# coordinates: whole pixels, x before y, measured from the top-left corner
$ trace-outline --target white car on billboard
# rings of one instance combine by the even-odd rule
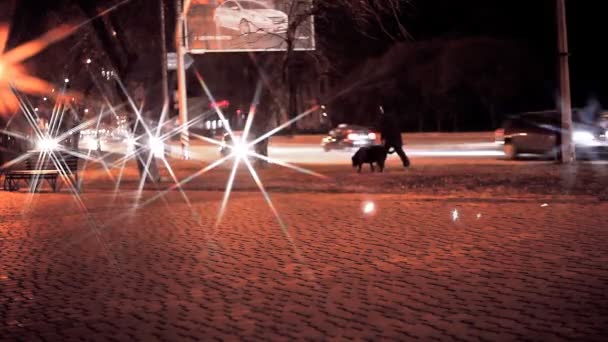
[[[250,0],[227,0],[215,9],[214,22],[220,27],[232,30],[239,31],[242,35],[259,32],[262,33],[268,32],[273,33],[283,33],[287,31],[288,23],[288,17],[286,13],[269,7],[262,2]]]

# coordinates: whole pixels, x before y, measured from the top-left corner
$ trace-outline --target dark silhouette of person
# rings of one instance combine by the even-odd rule
[[[401,160],[404,167],[410,167],[410,161],[402,148],[403,143],[401,135],[400,124],[397,116],[393,109],[380,106],[380,129],[381,137],[387,153],[392,153],[391,148],[397,153]]]

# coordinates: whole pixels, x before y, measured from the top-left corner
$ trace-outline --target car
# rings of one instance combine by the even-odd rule
[[[228,0],[217,7],[214,14],[214,20],[217,26],[231,30],[238,31],[243,35],[259,32],[280,33],[286,33],[288,25],[288,17],[286,13],[269,7],[262,2],[250,0]]]
[[[560,113],[554,109],[550,111],[528,112],[509,117],[495,133],[495,141],[502,146],[507,159],[515,159],[520,156],[526,154],[540,155],[554,159],[558,159],[561,152],[561,123]],[[601,126],[601,118],[596,118],[591,114],[583,110],[574,109],[573,114],[573,141],[577,158],[584,159],[595,159],[608,154],[607,129]]]
[[[328,135],[323,138],[321,144],[322,148],[327,152],[331,150],[349,149],[349,150],[365,146],[370,146],[376,143],[377,134],[369,128],[353,125],[342,124],[329,132]]]

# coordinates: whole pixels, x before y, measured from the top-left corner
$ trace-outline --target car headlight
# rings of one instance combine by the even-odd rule
[[[594,135],[590,132],[586,131],[575,131],[573,134],[573,141],[580,144],[587,144],[593,142],[595,139]]]

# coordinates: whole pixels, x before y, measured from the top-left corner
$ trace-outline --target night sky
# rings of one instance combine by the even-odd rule
[[[417,40],[441,36],[474,36],[485,35],[515,39],[530,45],[540,58],[546,61],[546,68],[550,73],[557,72],[557,61],[555,0],[514,0],[510,1],[464,0],[460,1],[442,0],[417,1],[417,11],[410,20],[412,32]],[[602,53],[605,40],[602,33],[607,31],[604,26],[605,16],[605,1],[582,1],[568,0],[567,5],[569,39],[571,58],[570,63],[574,106],[584,106],[590,98],[597,97],[605,107],[608,106],[608,96],[606,86],[608,75],[605,59]]]
[[[405,8],[402,20],[412,35],[414,40],[419,42],[434,39],[454,39],[472,37],[490,37],[517,41],[529,47],[543,70],[544,82],[534,85],[552,97],[557,89],[557,65],[555,0],[513,0],[509,1],[467,0],[415,0],[413,7]],[[604,1],[583,1],[567,0],[570,51],[571,55],[570,63],[573,106],[578,107],[586,106],[590,100],[599,100],[604,107],[608,107],[608,91],[606,85],[608,70],[605,65],[602,46],[604,41],[603,32]],[[363,37],[348,26],[348,19],[338,14],[332,17],[333,27],[316,26],[319,32],[333,34],[334,49],[337,53],[333,63],[339,65],[337,77],[347,74],[373,57],[379,57],[389,50],[394,42],[387,39],[363,41]],[[31,22],[44,21],[45,16],[54,11],[61,11],[70,0],[47,2],[24,0],[21,4],[29,3],[31,8],[24,5],[20,13],[28,16],[13,23],[13,27],[21,29],[19,34],[12,37],[13,42],[33,38],[46,30],[43,26],[32,27]],[[198,65],[229,59],[241,60],[249,58],[245,53],[216,56],[196,56]],[[116,14],[125,27],[136,22],[138,27],[146,27],[146,21],[155,26],[159,18],[139,16],[126,23],[123,16]],[[7,8],[8,0],[0,0],[0,9]],[[139,0],[132,0],[143,5],[152,3]],[[171,0],[167,0],[169,10],[173,8]],[[547,106],[552,105],[551,101],[545,101]],[[105,4],[115,2],[107,0]]]

